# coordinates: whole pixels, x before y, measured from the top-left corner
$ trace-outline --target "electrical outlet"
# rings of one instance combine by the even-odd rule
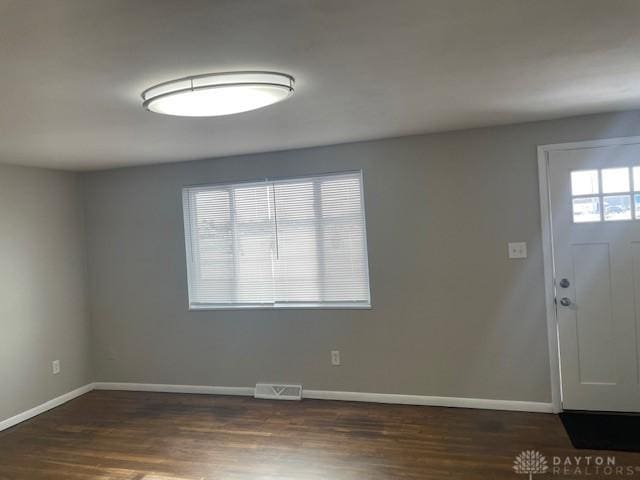
[[[55,376],[56,375],[60,373],[60,362],[59,360],[56,360],[52,361],[52,372]]]
[[[340,366],[341,364],[340,351],[336,350],[332,350],[334,351],[331,351],[331,364],[334,366]]]
[[[527,242],[509,242],[508,245],[508,256],[510,259],[527,258]]]

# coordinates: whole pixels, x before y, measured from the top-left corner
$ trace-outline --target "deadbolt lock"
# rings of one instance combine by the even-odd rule
[[[562,297],[560,300],[560,304],[563,306],[567,307],[571,305],[571,300],[567,297]]]

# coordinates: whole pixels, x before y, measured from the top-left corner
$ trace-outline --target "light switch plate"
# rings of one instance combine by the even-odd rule
[[[341,364],[340,351],[336,350],[332,350],[331,353],[331,364],[334,366],[340,366]]]
[[[526,242],[509,242],[508,245],[508,257],[511,259],[527,258],[527,246]]]

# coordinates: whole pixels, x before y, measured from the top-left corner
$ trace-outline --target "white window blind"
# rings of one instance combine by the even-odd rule
[[[190,308],[303,307],[370,307],[370,298],[362,176],[360,172],[259,182],[189,187],[183,189],[183,200],[188,271]]]

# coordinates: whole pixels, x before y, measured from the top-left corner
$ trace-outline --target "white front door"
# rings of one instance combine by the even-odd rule
[[[549,151],[548,162],[555,286],[559,339],[563,408],[578,410],[623,411],[640,411],[640,304],[640,144]]]

